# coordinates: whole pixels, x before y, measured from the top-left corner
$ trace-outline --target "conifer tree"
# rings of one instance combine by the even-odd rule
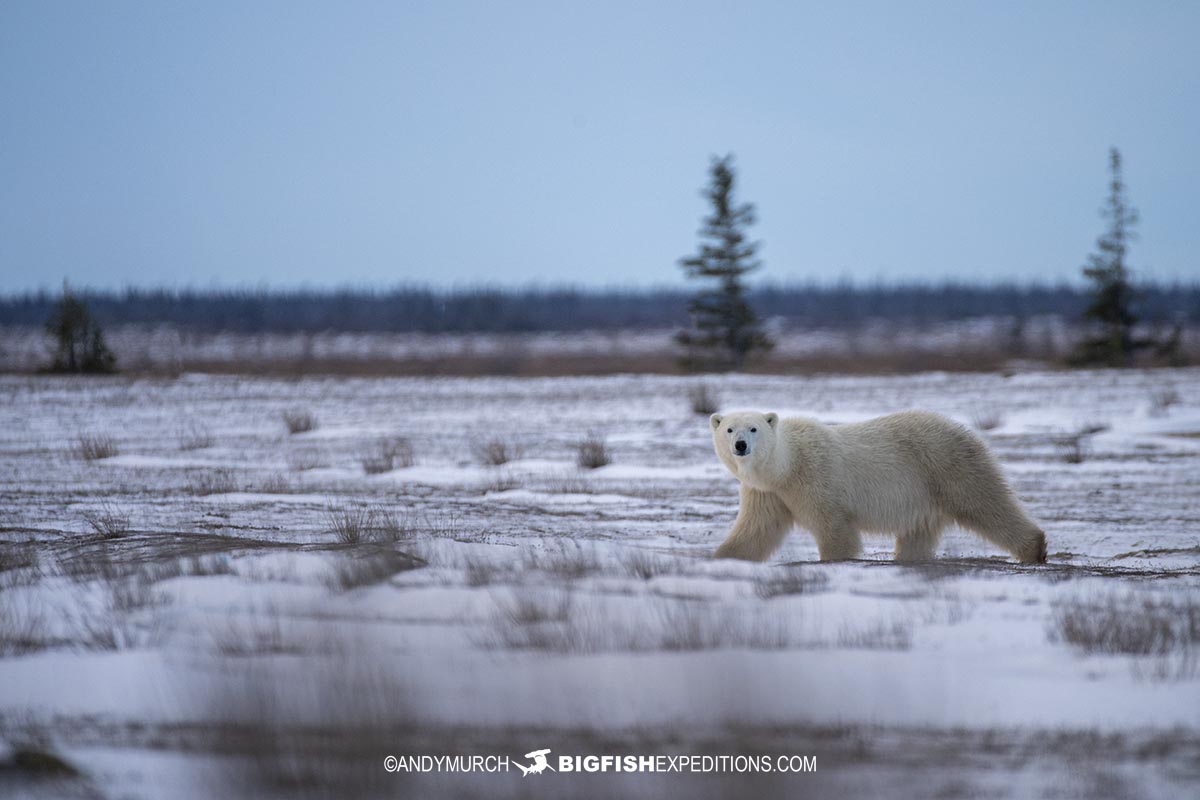
[[[769,350],[773,344],[762,329],[760,321],[747,300],[744,276],[762,264],[754,257],[761,243],[748,241],[746,229],[756,221],[752,203],[737,204],[734,197],[735,177],[732,154],[722,158],[713,158],[710,168],[710,183],[701,193],[712,205],[712,212],[705,217],[699,233],[701,242],[695,255],[681,259],[680,264],[688,278],[701,283],[701,287],[689,302],[690,328],[679,333],[675,339],[688,350],[682,362],[690,369],[741,369],[754,354]]]
[[[75,295],[64,281],[63,295],[55,306],[46,325],[46,331],[56,339],[56,351],[50,372],[111,373],[116,371],[115,356],[108,347],[98,323],[94,320],[86,303]]]
[[[1136,295],[1126,258],[1130,241],[1137,237],[1133,229],[1138,221],[1138,213],[1126,200],[1120,151],[1115,147],[1110,150],[1110,173],[1109,196],[1100,213],[1108,222],[1108,228],[1097,241],[1097,251],[1089,255],[1088,264],[1083,269],[1083,274],[1090,282],[1091,299],[1084,312],[1084,318],[1094,327],[1094,332],[1079,344],[1072,360],[1079,365],[1102,364],[1113,366],[1127,366],[1131,362],[1136,350],[1149,345],[1134,338],[1134,327],[1138,321],[1133,308]]]

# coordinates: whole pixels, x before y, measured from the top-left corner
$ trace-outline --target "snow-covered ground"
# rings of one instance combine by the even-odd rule
[[[1200,773],[1200,370],[813,378],[619,376],[589,379],[252,379],[186,375],[176,380],[0,377],[0,794],[53,797],[376,796],[617,796],[776,794],[827,796],[1013,797],[1188,796]],[[914,406],[942,412],[980,429],[1049,539],[1050,564],[1021,568],[970,533],[949,531],[933,564],[894,566],[887,538],[868,539],[863,561],[820,565],[811,536],[796,531],[767,565],[709,560],[736,513],[736,485],[711,452],[707,421],[689,408],[688,391],[706,382],[725,408],[755,408],[843,423]],[[387,774],[385,755],[500,754],[518,761],[539,747],[561,754],[775,754],[817,756],[816,773],[748,775]],[[581,441],[603,438],[613,462],[594,470],[575,465]],[[291,435],[282,416],[309,411],[318,426]],[[83,774],[56,773],[43,762],[55,753]],[[487,449],[511,456],[500,466],[482,464]]]

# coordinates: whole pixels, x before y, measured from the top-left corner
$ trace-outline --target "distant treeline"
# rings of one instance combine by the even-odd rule
[[[349,290],[250,291],[246,290],[126,290],[122,292],[79,292],[99,321],[105,324],[167,324],[200,331],[267,332],[521,332],[674,327],[686,324],[687,290],[485,289],[444,290],[401,288],[383,291]],[[1049,314],[1078,319],[1088,299],[1084,289],[1070,286],[913,285],[760,286],[748,294],[760,316],[781,319],[789,326],[850,327],[874,319],[929,323],[985,316],[1031,317]],[[1137,307],[1139,317],[1149,322],[1200,321],[1200,285],[1142,286]],[[0,298],[0,325],[43,325],[58,294],[43,292]]]

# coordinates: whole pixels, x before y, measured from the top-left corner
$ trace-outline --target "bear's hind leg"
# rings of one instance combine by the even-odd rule
[[[895,548],[895,560],[900,562],[923,561],[933,559],[941,534],[941,528],[929,526],[910,531],[897,537]]]
[[[1035,524],[1013,498],[1006,497],[991,506],[955,514],[955,521],[1012,554],[1018,562],[1025,564],[1045,563],[1047,558],[1047,546],[1044,532]]]

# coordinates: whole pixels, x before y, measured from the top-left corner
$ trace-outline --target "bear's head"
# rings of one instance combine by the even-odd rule
[[[715,449],[719,457],[734,474],[739,476],[769,462],[774,449],[778,419],[778,415],[774,413],[744,412],[732,412],[724,414],[713,414],[710,418]]]

